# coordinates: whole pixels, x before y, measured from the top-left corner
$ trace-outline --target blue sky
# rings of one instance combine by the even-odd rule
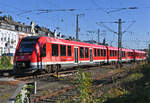
[[[127,31],[127,32],[123,34],[123,45],[124,47],[137,49],[142,48],[147,48],[150,43],[150,12],[149,14],[150,8],[150,1],[148,0],[0,0],[0,11],[4,12],[0,15],[12,15],[14,19],[14,20],[19,21],[23,23],[24,22],[29,25],[31,21],[33,21],[37,24],[48,28],[52,31],[57,27],[60,29],[56,31],[61,33],[67,36],[73,36],[75,37],[76,18],[76,14],[85,14],[79,17],[79,28],[80,26],[79,38],[82,40],[87,40],[91,39],[96,40],[97,38],[97,31],[98,27],[101,31],[100,40],[102,42],[103,38],[106,38],[107,43],[108,43],[113,46],[117,46],[117,35],[111,32],[107,29],[100,25],[97,25],[96,22],[113,22],[117,21],[120,17],[125,23],[122,24],[122,28],[124,32],[128,27],[132,22],[132,21],[136,21]],[[113,23],[105,23],[108,27],[117,32],[118,26],[117,24]],[[43,13],[39,13],[41,12],[35,10],[44,10],[42,9],[54,10],[53,12]],[[62,9],[74,9],[76,10],[71,12],[69,11],[54,11],[56,10],[60,10]],[[131,7],[137,7],[137,9],[127,9],[121,10],[124,8],[128,8]],[[86,31],[95,31],[95,33],[89,33]],[[32,12],[28,12],[26,11],[31,11],[32,9]],[[113,13],[113,10],[117,10],[115,11]]]

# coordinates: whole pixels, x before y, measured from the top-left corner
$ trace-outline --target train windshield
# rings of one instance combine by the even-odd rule
[[[17,52],[18,53],[32,53],[36,43],[36,41],[22,41]]]

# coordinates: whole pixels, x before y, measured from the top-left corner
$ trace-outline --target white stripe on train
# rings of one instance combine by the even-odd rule
[[[57,64],[75,64],[86,63],[90,63],[101,62],[107,62],[107,59],[103,60],[94,60],[91,62],[89,60],[87,61],[78,61],[78,63],[75,63],[74,61],[60,62],[42,62],[42,65],[46,65]],[[134,60],[134,59],[122,59],[122,61],[129,61]],[[41,64],[41,62],[37,62],[35,63],[31,63],[31,65],[34,65]],[[116,59],[109,59],[109,62],[115,61],[119,61]],[[143,59],[135,59],[137,60],[145,60]]]

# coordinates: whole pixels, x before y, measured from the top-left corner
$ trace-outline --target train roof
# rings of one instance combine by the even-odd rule
[[[41,37],[39,36],[28,36],[26,37],[22,38],[24,39],[39,39]]]
[[[41,41],[44,40],[46,40],[52,43],[67,44],[71,45],[75,45],[87,47],[93,47],[94,45],[94,48],[101,48],[106,49],[106,46],[105,45],[92,44],[78,41],[68,40],[63,39],[59,38],[55,38],[47,36],[29,36],[22,38],[25,40],[36,40],[41,39]],[[122,48],[123,51],[132,52],[134,51],[138,53],[147,53],[144,51],[136,50],[124,48]],[[118,47],[107,46],[110,50],[118,50]]]
[[[40,37],[42,40],[45,39],[49,40],[49,42],[54,43],[64,44],[75,45],[87,47],[91,47],[94,46],[96,48],[101,48],[106,49],[106,46],[102,45],[94,44],[87,43],[78,41],[66,40],[60,38],[56,38],[48,37],[48,38],[43,36],[41,37]],[[42,39],[42,38],[43,38],[44,39]]]
[[[135,52],[140,53],[147,53],[145,51],[135,50]]]
[[[118,48],[117,47],[107,46],[109,49],[110,50],[118,50]]]

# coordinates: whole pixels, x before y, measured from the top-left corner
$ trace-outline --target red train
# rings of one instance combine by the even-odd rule
[[[87,43],[75,41],[60,39],[50,37],[38,36],[28,36],[30,37],[26,37],[19,41],[18,45],[17,46],[15,55],[14,60],[14,70],[19,70],[23,69],[32,70],[43,69],[48,71],[49,72],[56,70],[58,70],[63,66],[74,66],[83,65],[96,64],[113,62],[117,62],[118,60],[118,48],[114,47]],[[146,58],[146,52],[142,51],[135,50],[122,48],[122,53],[121,51],[122,56],[122,60],[123,62],[127,62],[139,60],[145,60]]]

